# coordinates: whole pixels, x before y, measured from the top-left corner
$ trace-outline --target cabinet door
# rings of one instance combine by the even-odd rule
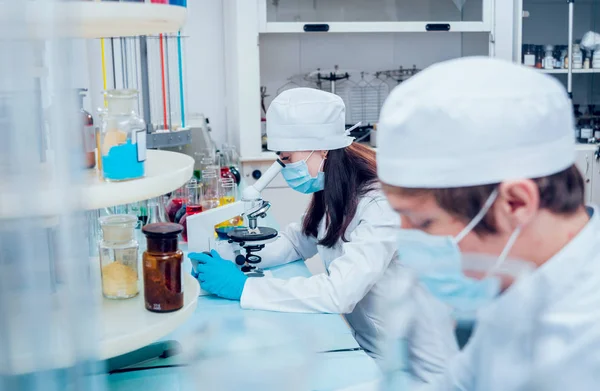
[[[275,32],[273,28],[291,28],[293,23],[300,31],[313,31],[311,24],[327,24],[329,29],[317,31],[345,32],[357,31],[361,28],[371,31],[433,31],[437,29],[441,31],[491,31],[492,0],[328,0],[259,0],[261,9],[261,32]],[[281,30],[276,32],[286,32]]]
[[[592,199],[593,187],[592,189],[593,181],[593,173],[599,167],[594,167],[594,150],[587,150],[585,151],[577,151],[576,160],[576,165],[579,169],[584,177],[585,187],[585,199],[586,203],[590,203]],[[598,181],[598,186],[600,186],[600,178]],[[600,192],[595,193],[600,195]]]
[[[591,177],[592,175],[592,189],[591,193],[590,202],[597,205],[600,205],[600,161],[598,158],[598,154],[594,154]]]

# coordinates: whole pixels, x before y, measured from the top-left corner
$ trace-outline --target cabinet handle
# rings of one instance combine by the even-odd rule
[[[327,24],[305,24],[302,29],[306,32],[328,32],[330,28],[331,27]]]
[[[589,172],[589,159],[587,155],[585,156],[586,162],[586,168],[585,175],[587,176]]]
[[[451,30],[451,26],[452,25],[448,24],[438,23],[440,24],[426,24],[425,29],[429,32],[446,32]]]

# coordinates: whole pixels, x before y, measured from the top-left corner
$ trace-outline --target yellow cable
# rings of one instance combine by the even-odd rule
[[[100,38],[101,46],[101,51],[102,71],[103,83],[103,87],[106,92],[107,89],[107,75],[106,68],[105,47],[105,43],[104,38]],[[107,102],[105,98],[104,101],[104,106],[107,107]]]
[[[105,43],[104,38],[100,38],[101,46],[101,58],[102,66],[103,86],[105,92],[107,88],[106,62],[105,53]],[[97,164],[98,172],[102,174],[101,142],[100,141],[101,138],[99,130],[96,134],[97,159]],[[106,95],[104,98],[104,107],[107,107]]]

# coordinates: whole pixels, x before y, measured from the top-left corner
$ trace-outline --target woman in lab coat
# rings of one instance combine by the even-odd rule
[[[563,86],[555,79],[509,62],[480,57],[455,60],[430,67],[393,91],[382,108],[379,127],[378,173],[391,206],[402,215],[403,234],[398,242],[401,260],[405,250],[420,247],[419,262],[406,258],[419,273],[453,274],[458,271],[470,276],[505,276],[514,279],[512,285],[478,312],[476,329],[468,344],[451,362],[444,375],[425,389],[444,390],[528,391],[555,390],[596,390],[599,386],[598,352],[594,350],[600,343],[600,224],[599,210],[584,205],[584,181],[575,164],[572,104]],[[420,230],[434,236],[425,246],[419,246]]]
[[[360,346],[375,359],[382,359],[382,343],[384,335],[384,318],[390,311],[387,302],[409,300],[418,312],[410,332],[409,351],[411,370],[418,380],[426,382],[445,368],[447,361],[457,350],[452,321],[447,310],[416,284],[414,276],[401,270],[397,261],[396,246],[400,219],[391,209],[377,181],[374,150],[354,143],[345,130],[345,105],[339,96],[315,89],[299,88],[283,92],[270,105],[267,115],[268,145],[286,165],[282,173],[289,186],[300,192],[314,195],[300,225],[292,224],[280,233],[280,237],[259,253],[262,258],[261,267],[269,267],[319,255],[327,272],[306,278],[298,277],[286,280],[271,278],[247,278],[231,262],[225,261],[214,251],[211,257],[201,254],[189,254],[191,258],[199,261],[199,279],[203,289],[226,298],[240,300],[242,308],[291,312],[342,313],[350,325]]]

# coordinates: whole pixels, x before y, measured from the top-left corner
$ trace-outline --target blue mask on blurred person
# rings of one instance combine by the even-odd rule
[[[520,232],[520,227],[514,231],[502,252],[499,256],[494,256],[482,254],[463,254],[457,244],[482,220],[493,204],[498,194],[496,189],[490,196],[480,211],[473,219],[456,237],[430,235],[418,230],[401,230],[398,239],[398,253],[401,264],[416,271],[420,281],[437,298],[452,307],[457,318],[470,319],[474,318],[476,311],[489,303],[500,294],[501,282],[499,278],[492,276],[506,260],[508,254]],[[471,278],[465,275],[465,269],[484,277],[481,279]]]

